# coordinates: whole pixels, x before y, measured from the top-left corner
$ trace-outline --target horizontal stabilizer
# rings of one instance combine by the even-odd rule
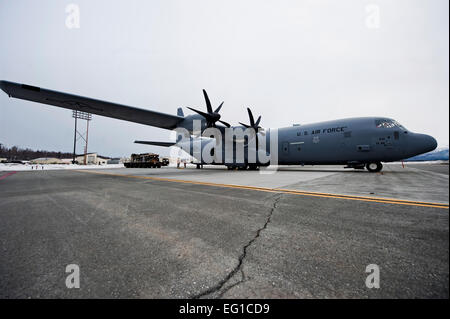
[[[175,142],[168,142],[150,141],[136,141],[133,143],[143,144],[159,146],[168,147],[172,146],[176,144]]]

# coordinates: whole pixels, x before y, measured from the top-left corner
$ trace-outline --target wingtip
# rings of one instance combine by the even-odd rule
[[[10,96],[10,95],[7,90],[8,86],[8,82],[4,80],[0,80],[0,89],[2,90]]]

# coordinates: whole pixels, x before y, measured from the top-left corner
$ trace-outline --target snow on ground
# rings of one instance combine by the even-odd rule
[[[435,160],[433,161],[403,161],[404,165],[413,164],[447,164],[448,166],[449,162],[450,161],[444,160]],[[392,162],[390,163],[397,164],[402,164],[402,162],[400,161],[398,162]]]
[[[125,166],[122,164],[118,164],[96,165],[87,165],[65,164],[43,164],[45,165],[37,164],[27,164],[5,163],[0,163],[0,171],[27,171],[46,170],[50,170],[73,169],[99,169],[120,168]]]

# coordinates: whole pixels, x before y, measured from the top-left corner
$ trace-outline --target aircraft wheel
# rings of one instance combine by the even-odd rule
[[[382,170],[383,166],[381,163],[382,162],[375,162],[371,163],[367,163],[366,165],[366,169],[370,172],[378,172]]]

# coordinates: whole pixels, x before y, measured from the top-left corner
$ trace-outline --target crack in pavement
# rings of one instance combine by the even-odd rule
[[[222,298],[225,293],[226,293],[233,288],[245,282],[246,281],[246,277],[244,272],[242,268],[242,266],[240,270],[241,275],[241,279],[225,288],[220,292],[217,298]]]
[[[229,272],[227,276],[214,286],[198,294],[191,297],[193,299],[198,299],[216,292],[220,291],[230,279],[232,279],[237,272],[240,271],[242,278],[237,282],[231,285],[224,290],[220,293],[219,298],[232,288],[244,282],[246,278],[243,269],[242,271],[243,262],[247,255],[247,249],[259,238],[262,231],[266,229],[268,225],[271,221],[272,216],[274,212],[277,207],[277,205],[283,194],[279,194],[276,196],[269,213],[263,226],[257,230],[255,236],[243,247],[242,252],[238,259],[238,264]]]

